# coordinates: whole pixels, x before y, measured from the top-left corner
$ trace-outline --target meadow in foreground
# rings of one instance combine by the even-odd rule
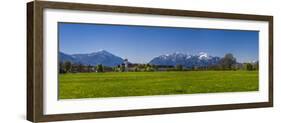
[[[87,98],[110,97],[138,96],[157,95],[185,94],[203,93],[224,92],[233,92],[254,91],[258,91],[258,71],[181,71],[177,72],[119,72],[97,73],[79,73],[59,74],[59,99],[72,99]]]

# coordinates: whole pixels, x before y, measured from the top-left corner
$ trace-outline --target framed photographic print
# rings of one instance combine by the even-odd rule
[[[129,116],[131,116],[193,112],[250,108],[273,107],[273,16],[224,13],[195,11],[115,6],[90,4],[35,1],[27,4],[27,67],[27,120],[35,122],[42,122]]]

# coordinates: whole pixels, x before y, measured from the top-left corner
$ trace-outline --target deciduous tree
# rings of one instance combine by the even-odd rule
[[[222,69],[227,70],[231,70],[233,67],[234,64],[235,66],[236,62],[236,58],[232,55],[234,54],[229,53],[227,54],[220,60],[220,64],[222,68]]]

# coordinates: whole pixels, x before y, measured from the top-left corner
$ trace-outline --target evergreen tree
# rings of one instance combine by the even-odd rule
[[[104,72],[104,69],[102,64],[97,65],[97,69],[96,67],[97,71],[98,72]]]
[[[72,66],[71,62],[67,61],[64,63],[65,71],[67,72],[71,72]]]

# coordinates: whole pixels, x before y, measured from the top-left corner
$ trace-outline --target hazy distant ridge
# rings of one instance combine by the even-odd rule
[[[116,66],[122,63],[123,63],[123,59],[120,57],[114,55],[104,50],[96,52],[95,52],[88,54],[75,54],[71,55],[60,52],[60,62],[70,61],[70,62],[74,63],[78,63],[86,65],[91,65],[95,66],[99,64],[102,64],[106,66]]]

